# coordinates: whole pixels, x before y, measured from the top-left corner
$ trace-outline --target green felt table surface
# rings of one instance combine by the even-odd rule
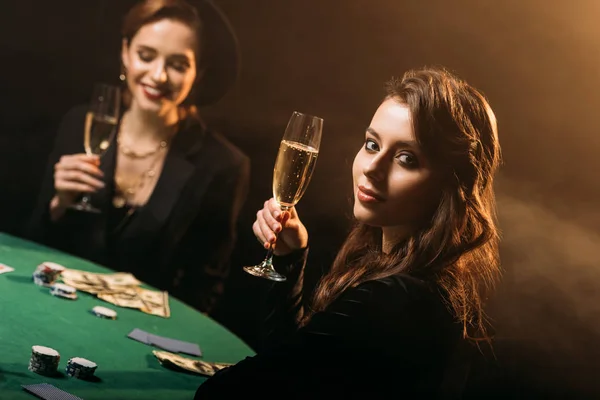
[[[198,343],[203,353],[202,360],[234,363],[254,353],[249,346],[215,321],[171,297],[170,301],[171,317],[165,318],[146,314],[138,310],[118,307],[83,292],[78,292],[78,300],[69,300],[52,296],[48,289],[35,285],[32,280],[32,273],[41,262],[52,261],[69,268],[104,273],[115,272],[90,262],[28,241],[0,233],[0,262],[12,267],[16,270],[0,275],[0,399],[31,399],[36,398],[22,389],[21,385],[46,382],[84,399],[192,399],[196,389],[205,380],[202,376],[173,371],[162,367],[152,353],[153,347],[127,338],[127,334],[135,328],[170,338]],[[59,377],[47,377],[28,371],[28,364],[33,344],[50,347],[60,352]],[[84,357],[98,364],[95,383],[65,376],[64,371],[67,361],[73,357]],[[98,304],[117,310],[117,320],[107,320],[95,316],[89,311]]]

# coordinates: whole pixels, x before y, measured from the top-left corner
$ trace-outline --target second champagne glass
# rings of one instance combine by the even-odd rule
[[[121,101],[121,94],[119,86],[98,83],[94,87],[90,107],[85,119],[84,136],[84,148],[87,155],[94,155],[101,157],[108,148],[117,130]],[[91,205],[89,194],[84,194],[79,202],[70,207],[80,211],[98,213],[101,211]]]
[[[321,118],[297,112],[293,112],[285,131],[279,150],[275,164],[273,176],[273,196],[283,211],[287,211],[296,205],[303,195],[310,181],[315,168],[322,134],[323,119]],[[271,245],[263,262],[257,265],[244,267],[244,271],[255,276],[261,277],[275,281],[285,281],[286,277],[278,273],[272,265],[273,245]]]

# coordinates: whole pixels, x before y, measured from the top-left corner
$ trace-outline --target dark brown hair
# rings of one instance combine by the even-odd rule
[[[496,119],[485,97],[476,89],[442,68],[424,68],[407,72],[401,79],[393,79],[387,83],[387,99],[393,99],[409,107],[416,139],[426,156],[443,175],[440,202],[431,217],[406,240],[396,245],[388,255],[381,252],[381,229],[356,223],[333,263],[331,270],[316,287],[311,306],[300,317],[300,323],[305,324],[315,312],[323,310],[345,290],[366,281],[379,279],[403,272],[411,274],[433,282],[444,298],[450,310],[463,327],[463,337],[488,340],[484,304],[488,291],[492,289],[500,273],[498,250],[499,233],[496,225],[495,202],[493,179],[500,160],[500,148],[497,135]]]
[[[203,42],[202,38],[203,34],[203,24],[196,8],[183,0],[143,0],[131,8],[124,18],[122,29],[122,36],[128,46],[133,38],[142,27],[148,24],[165,19],[171,19],[182,23],[187,26],[195,32],[197,38],[195,51],[196,63],[196,69],[201,70],[203,63],[203,59],[201,49]],[[197,110],[193,103],[193,88],[192,91],[184,101],[181,106],[183,110],[193,115],[197,115]],[[131,94],[125,87],[124,94],[124,103],[129,106]]]

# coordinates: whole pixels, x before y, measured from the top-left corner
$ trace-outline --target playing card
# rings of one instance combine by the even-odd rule
[[[50,384],[44,383],[39,384],[22,385],[23,389],[43,399],[48,400],[82,400],[81,398],[73,395],[69,393],[57,388]]]
[[[200,348],[198,344],[194,343],[179,341],[178,345],[179,351],[179,352],[191,355],[198,356],[202,356],[202,353]]]
[[[200,348],[197,344],[168,338],[156,335],[148,334],[148,340],[152,346],[154,345],[163,349],[169,351],[176,353],[185,353],[191,355],[198,356],[202,355]]]
[[[148,339],[148,333],[139,329],[136,328],[128,334],[128,337],[138,341],[146,344],[150,344],[149,340]]]
[[[136,328],[128,334],[128,337],[146,344],[152,345],[174,353],[183,353],[196,356],[201,356],[202,354],[201,350],[198,344],[178,340],[152,334],[146,332]]]
[[[171,339],[155,335],[148,334],[148,343],[155,346],[168,351],[176,353],[180,351],[176,340]]]
[[[0,274],[1,274],[14,271],[14,268],[11,267],[4,264],[0,263]]]

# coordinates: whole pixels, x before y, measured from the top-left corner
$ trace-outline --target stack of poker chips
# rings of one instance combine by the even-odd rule
[[[76,289],[73,287],[65,284],[59,283],[55,283],[52,287],[50,293],[55,296],[69,299],[73,300],[77,299]]]
[[[92,308],[91,312],[95,315],[101,318],[109,319],[113,320],[117,318],[117,312],[109,308],[101,306],[96,306]]]
[[[69,359],[65,370],[67,375],[73,377],[80,379],[88,379],[92,378],[97,367],[96,363],[83,358],[77,357]]]
[[[28,369],[33,372],[43,375],[50,376],[57,374],[57,370],[60,359],[60,354],[55,350],[48,347],[36,345],[32,347],[32,353],[29,364]]]
[[[43,262],[42,264],[38,265],[36,269],[33,274],[33,279],[34,283],[40,286],[50,287],[55,282],[58,277],[66,268],[59,264],[51,262]]]

